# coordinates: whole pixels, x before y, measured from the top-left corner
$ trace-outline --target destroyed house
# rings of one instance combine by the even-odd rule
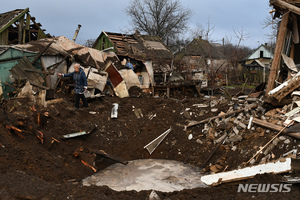
[[[266,81],[266,77],[268,76],[271,62],[273,55],[270,47],[266,44],[262,44],[244,59],[241,63],[243,73],[243,77],[249,78],[248,79],[248,81],[252,83],[261,83]]]
[[[300,21],[300,0],[270,0],[270,5],[274,8],[271,12],[274,19],[279,19],[280,21],[278,28],[277,37],[276,43],[274,51],[274,55],[271,66],[266,89],[266,95],[270,102],[278,103],[290,94],[300,86],[299,77],[299,71],[300,57],[296,55],[300,53],[299,33]]]
[[[142,35],[137,31],[131,35],[128,34],[114,33],[102,31],[100,35],[96,40],[92,48],[105,51],[107,50],[114,51],[121,61],[123,66],[128,66],[128,70],[130,68],[137,74],[142,88],[147,88],[151,85],[153,86],[156,82],[160,82],[165,75],[166,74],[170,73],[173,59],[173,53],[164,45],[159,37],[154,36]]]
[[[183,75],[184,75],[186,80],[191,80],[198,81],[200,80],[206,82],[203,86],[207,85],[207,74],[211,72],[211,70],[216,69],[220,66],[224,66],[225,60],[224,56],[219,50],[217,46],[211,44],[210,42],[199,37],[190,42],[187,46],[176,53],[176,64],[180,70]]]
[[[0,97],[2,93],[5,98],[9,97],[9,93],[20,89],[19,85],[14,85],[16,80],[25,81],[29,81],[30,84],[41,89],[46,90],[49,98],[53,98],[54,93],[59,79],[56,72],[66,73],[73,69],[71,66],[77,63],[82,65],[88,77],[88,84],[92,92],[96,89],[102,91],[106,84],[107,73],[103,72],[106,66],[105,61],[109,60],[113,61],[117,59],[116,55],[112,52],[104,53],[98,50],[79,45],[71,41],[63,36],[43,39],[36,41],[32,41],[28,43],[9,46],[0,48]],[[91,92],[91,97],[94,95]],[[99,73],[101,70],[102,74]]]
[[[36,22],[34,17],[32,17],[29,13],[29,8],[25,8],[27,9],[18,9],[4,13],[0,13],[0,45],[4,45],[23,44],[32,41],[44,38],[51,37],[50,35],[45,33],[45,29],[41,29],[42,25],[41,24]]]

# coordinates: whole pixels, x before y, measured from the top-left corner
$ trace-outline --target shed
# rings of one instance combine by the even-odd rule
[[[141,88],[149,88],[150,85],[154,85],[158,77],[164,77],[164,75],[160,76],[161,74],[170,73],[173,60],[173,54],[163,43],[159,37],[154,36],[142,35],[137,31],[133,34],[129,34],[115,33],[102,31],[101,33],[95,42],[93,48],[105,51],[109,50],[115,52],[121,61],[124,61],[124,66],[127,66],[126,63],[130,63],[130,64],[140,80]]]

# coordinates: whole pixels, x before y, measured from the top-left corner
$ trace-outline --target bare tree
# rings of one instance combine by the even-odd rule
[[[96,40],[97,39],[86,39],[88,40],[84,40],[78,41],[78,44],[88,47],[92,47],[94,43]]]
[[[157,36],[161,38],[168,45],[169,41],[174,39],[178,35],[185,32],[187,28],[187,23],[190,18],[192,13],[190,9],[184,8],[179,0],[131,0],[129,5],[125,11],[131,17],[132,21],[132,25],[134,29],[148,34],[153,36]]]
[[[208,20],[208,21],[205,28],[201,24],[197,23],[196,28],[190,30],[191,34],[191,38],[198,38],[200,36],[204,39],[208,41],[212,42],[211,37],[214,31],[214,26],[212,26],[209,19]]]
[[[233,31],[237,40],[237,41],[235,45],[230,42],[231,41],[227,39],[225,44],[224,45],[224,52],[228,65],[227,71],[229,74],[229,79],[234,82],[239,80],[238,79],[242,77],[240,76],[243,74],[239,74],[237,67],[238,67],[238,63],[244,59],[251,51],[251,49],[250,48],[241,46],[241,42],[249,38],[249,34],[244,32],[243,28],[241,29],[236,30],[234,29]]]
[[[265,17],[264,22],[263,20],[262,25],[264,25],[263,29],[267,28],[271,29],[269,30],[271,31],[264,35],[266,36],[268,41],[267,41],[272,50],[275,49],[276,39],[279,24],[280,20],[279,18],[274,19],[272,15],[272,13],[270,13],[271,15],[271,17]]]

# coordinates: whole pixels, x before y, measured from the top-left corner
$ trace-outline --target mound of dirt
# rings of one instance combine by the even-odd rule
[[[193,120],[198,121],[215,116],[221,112],[227,112],[230,106],[227,101],[219,101],[215,107],[218,111],[212,113],[211,99],[196,98],[180,99],[155,98],[150,96],[143,96],[139,98],[120,98],[107,96],[89,101],[90,107],[74,110],[74,103],[71,98],[64,98],[62,102],[50,105],[46,108],[36,106],[27,99],[12,99],[2,103],[0,111],[0,130],[1,134],[0,147],[0,167],[1,171],[0,188],[0,199],[131,199],[147,199],[151,191],[129,191],[117,192],[107,187],[85,187],[81,185],[81,180],[115,163],[115,161],[103,156],[95,155],[95,151],[101,150],[122,160],[148,159],[146,158],[175,160],[198,167],[202,167],[209,155],[213,152],[217,145],[207,134],[202,132],[203,124],[192,127],[185,131],[184,125]],[[210,167],[217,164],[221,166],[220,170],[233,170],[251,157],[255,151],[254,146],[262,146],[271,138],[273,134],[266,134],[262,137],[252,137],[235,143],[238,150],[232,151],[225,143],[215,152],[206,166],[206,173]],[[236,199],[238,182],[209,188],[200,188],[169,193],[157,192],[161,199]],[[172,130],[169,134],[151,155],[143,147],[171,127]],[[287,199],[299,196],[300,192],[299,186],[293,185],[292,192],[284,195]],[[111,119],[111,111],[114,103],[118,103],[118,118]],[[65,139],[63,135],[83,132],[90,133],[81,136]],[[239,199],[251,198],[257,194],[238,194]],[[269,193],[258,195],[262,199],[270,199]],[[274,199],[282,198],[281,193],[271,194]],[[297,141],[292,141],[291,147],[298,145]],[[209,105],[206,107],[194,106],[201,104]],[[188,139],[191,133],[193,138]]]

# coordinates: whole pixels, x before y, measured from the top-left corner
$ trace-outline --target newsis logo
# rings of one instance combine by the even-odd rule
[[[291,185],[293,184],[239,184],[237,192],[239,193],[241,192],[258,193],[262,193],[273,192],[271,193],[280,192],[287,193],[291,191]]]

